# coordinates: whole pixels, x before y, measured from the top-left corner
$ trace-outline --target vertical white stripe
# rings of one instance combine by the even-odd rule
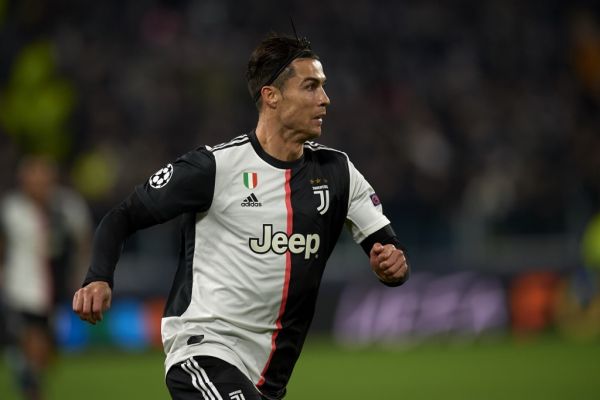
[[[204,391],[198,386],[197,378],[195,372],[188,370],[189,366],[185,363],[182,363],[181,366],[183,370],[187,372],[190,376],[191,377],[193,386],[200,392],[205,400],[210,400],[206,395]]]
[[[201,387],[197,389],[202,392],[202,394],[208,395],[209,400],[216,400],[212,393],[208,389],[204,383],[203,379],[202,381],[202,376],[200,376],[200,372],[192,365],[192,358],[190,358],[187,362],[186,366],[190,369],[189,370],[193,372],[197,379],[198,384]]]
[[[191,360],[196,368],[201,374],[204,379],[204,381],[208,386],[208,391],[212,390],[212,391],[215,395],[217,400],[223,400],[216,388],[210,380],[207,375],[203,368],[201,368],[193,358]]]
[[[188,359],[187,367],[194,373],[197,378],[197,381],[200,387],[201,387],[201,391],[208,396],[210,400],[216,400],[214,394],[209,390],[211,389],[207,388],[199,371],[192,365],[192,361],[193,362],[197,365],[193,359],[193,358]]]

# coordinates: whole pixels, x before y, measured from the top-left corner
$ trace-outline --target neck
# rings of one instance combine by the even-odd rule
[[[256,136],[261,146],[266,153],[278,160],[287,162],[297,160],[303,156],[303,147],[305,140],[302,134],[288,129],[279,124],[276,124],[261,116],[258,121],[256,129]]]

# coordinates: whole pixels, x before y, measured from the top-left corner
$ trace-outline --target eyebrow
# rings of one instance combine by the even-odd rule
[[[313,77],[306,77],[308,78],[304,78],[301,82],[301,84],[303,84],[310,81],[310,82],[314,82],[319,83],[323,85],[326,83],[327,79],[325,78],[321,79]]]

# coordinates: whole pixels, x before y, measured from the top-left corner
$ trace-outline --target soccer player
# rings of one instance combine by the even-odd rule
[[[354,239],[368,254],[372,270],[385,285],[398,286],[408,278],[407,261],[388,219],[382,213],[380,201],[372,188],[349,160],[346,154],[310,141],[320,137],[324,118],[330,101],[324,89],[326,79],[321,62],[306,39],[272,35],[260,43],[251,55],[247,70],[248,89],[258,109],[258,122],[254,130],[223,144],[199,147],[160,169],[118,206],[106,215],[97,229],[91,265],[83,287],[74,294],[73,309],[81,318],[95,325],[110,306],[114,270],[124,241],[132,232],[180,216],[182,220],[182,241],[178,268],[162,319],[162,336],[166,357],[167,387],[175,400],[201,399],[281,399],[306,336],[313,314],[323,270],[344,225],[348,226]]]
[[[83,273],[73,273],[87,260],[92,230],[91,216],[83,199],[75,192],[59,185],[56,166],[52,161],[40,156],[29,156],[22,160],[18,169],[19,187],[4,196],[0,205],[0,246],[4,253],[0,260],[0,294],[7,309],[6,326],[9,335],[9,365],[14,371],[24,398],[34,400],[43,398],[43,375],[52,360],[54,341],[51,323],[56,302],[69,300],[74,288],[79,286]],[[78,275],[77,282],[71,278]]]

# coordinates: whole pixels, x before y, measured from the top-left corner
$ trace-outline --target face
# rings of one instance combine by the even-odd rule
[[[296,73],[286,80],[281,90],[281,100],[278,104],[277,109],[280,121],[285,128],[300,134],[305,141],[317,138],[321,135],[321,129],[327,106],[329,105],[330,101],[324,89],[326,79],[320,61],[312,59],[295,59],[291,65]]]
[[[54,165],[50,162],[41,158],[31,158],[22,163],[19,170],[19,177],[22,190],[35,201],[41,204],[46,204],[49,200],[57,180],[57,172]]]

